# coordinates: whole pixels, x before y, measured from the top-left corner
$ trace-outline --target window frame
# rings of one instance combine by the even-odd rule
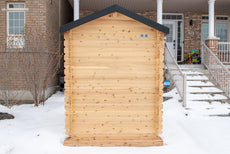
[[[214,32],[216,37],[216,31],[217,23],[226,23],[227,25],[227,30],[229,34],[230,29],[229,25],[230,27],[230,18],[229,20],[230,16],[226,15],[215,15],[214,26]],[[202,38],[202,23],[208,23],[209,25],[209,20],[207,19],[202,19],[201,24],[201,38]],[[226,17],[229,19],[225,20],[218,20],[217,17]],[[230,37],[228,33],[227,36],[227,42],[230,41]],[[208,17],[208,15],[202,15],[202,18],[206,16]],[[202,39],[201,39],[201,43],[202,43]],[[205,42],[205,39],[204,40]]]
[[[25,11],[23,11],[19,10],[21,11],[13,10],[15,11],[10,10],[12,11],[7,11],[7,36],[10,36],[17,35],[15,36],[20,35],[24,35],[22,34],[10,34],[9,31],[10,30],[9,25],[9,13],[14,12],[23,12],[24,14],[24,27],[25,25]]]
[[[7,4],[7,36],[11,36],[24,35],[22,34],[9,34],[9,13],[12,12],[23,12],[24,14],[24,27],[26,22],[25,15],[26,17],[25,13],[26,9],[25,8],[25,3],[19,2],[10,2],[8,3]],[[23,4],[24,6],[24,8],[9,8],[10,3],[11,4]]]
[[[205,42],[205,41],[207,38],[203,38],[202,35],[203,30],[202,32],[203,28],[202,27],[203,23],[206,23],[208,25],[207,30],[208,28],[208,33],[209,33],[209,27],[208,23],[209,25],[209,22],[205,20],[204,19],[201,23],[201,42]],[[207,33],[207,37],[208,37],[209,34],[208,34]]]
[[[25,3],[23,2],[8,2],[7,5],[7,10],[25,10],[26,7],[25,7]],[[24,6],[23,8],[10,8],[9,5],[11,4],[23,4]]]
[[[24,16],[24,26],[25,28],[26,18],[26,6],[24,2],[11,2],[7,3],[7,8],[6,12],[7,11],[6,15],[7,25],[6,27],[7,31],[7,44],[8,48],[23,48],[25,43],[24,42],[24,35],[23,33],[19,34],[10,34],[9,29],[10,31],[9,24],[9,16],[10,12],[23,12]],[[22,45],[16,45],[16,43],[14,44],[9,46],[9,40],[13,40],[12,39],[16,40],[14,41],[20,41],[20,38],[23,43]],[[10,8],[9,5],[11,4],[23,4],[24,6],[24,8]],[[15,39],[12,37],[18,37],[18,39]]]
[[[227,38],[226,37],[227,41],[226,39],[227,43],[229,40],[228,31],[229,33],[229,26],[228,22],[224,22],[223,21],[219,22],[216,22],[215,25],[215,34],[218,38],[217,33],[217,24],[226,24],[227,26],[227,36],[226,34]],[[221,40],[218,41],[221,42]]]
[[[184,51],[185,47],[184,44],[185,32],[184,21],[185,23],[184,14],[182,13],[163,13],[162,17],[163,21],[164,24],[164,21],[175,21],[176,23],[176,25],[175,25],[177,28],[175,32],[176,39],[177,43],[177,58],[178,58],[178,55],[181,56],[181,60],[180,61],[178,60],[178,62],[183,62],[184,58]],[[180,21],[182,25],[181,26],[181,32],[180,30],[181,35],[181,39],[180,40],[182,41],[178,41],[179,37],[178,39],[178,26],[179,28],[178,24]],[[178,51],[179,47],[178,49],[179,43],[181,46],[181,55],[178,54],[179,53]],[[170,17],[171,19],[170,19],[163,18],[167,16],[167,15],[170,16],[172,16]],[[173,16],[176,16],[176,19],[173,19],[171,17]],[[178,18],[179,16],[179,20]]]

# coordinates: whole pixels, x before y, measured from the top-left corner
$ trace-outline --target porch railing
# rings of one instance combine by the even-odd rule
[[[230,73],[228,69],[226,67],[213,53],[205,44],[202,44],[202,49],[201,47],[202,55],[202,62],[207,68],[210,73],[215,80],[216,82],[220,87],[226,94],[229,98],[230,96]]]
[[[230,64],[230,42],[219,42],[218,45],[218,58],[219,58],[221,62],[228,64]]]
[[[184,74],[183,73],[181,69],[178,65],[172,53],[169,49],[166,43],[165,45],[165,63],[167,68],[166,69],[168,70],[170,77],[174,83],[179,94],[182,99],[183,103],[183,107],[186,107],[186,102],[187,104],[186,97],[186,75]]]

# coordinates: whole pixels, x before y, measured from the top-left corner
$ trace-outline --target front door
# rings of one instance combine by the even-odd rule
[[[177,39],[176,36],[177,32],[176,34],[177,26],[176,21],[163,21],[163,25],[169,28],[169,34],[166,35],[166,42],[169,48],[169,49],[173,54],[176,60],[177,60],[177,41],[176,43]]]

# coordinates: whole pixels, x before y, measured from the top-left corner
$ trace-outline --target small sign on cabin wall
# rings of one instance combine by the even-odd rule
[[[149,38],[149,34],[147,33],[140,33],[139,37],[142,38]]]

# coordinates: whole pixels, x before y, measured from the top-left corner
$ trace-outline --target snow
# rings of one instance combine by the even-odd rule
[[[208,77],[204,76],[197,75],[195,76],[187,76],[187,80],[209,80]]]
[[[193,93],[219,93],[223,92],[223,91],[215,87],[189,87],[188,90],[188,92]]]
[[[14,106],[10,109],[0,105],[0,112],[7,112],[14,115],[16,119],[8,120],[0,120],[0,154],[65,154],[63,153],[72,154],[118,154],[151,154],[155,153],[160,154],[228,154],[230,150],[230,116],[217,116],[220,115],[228,115],[230,112],[230,105],[217,102],[211,104],[207,102],[192,101],[188,102],[189,107],[183,108],[179,101],[180,98],[175,88],[169,92],[164,94],[164,97],[174,97],[163,103],[163,134],[160,134],[164,141],[164,145],[160,147],[71,147],[63,146],[63,142],[66,137],[65,133],[64,112],[64,97],[63,93],[59,92],[54,95],[46,102],[45,106],[34,107],[33,105],[26,105]]]
[[[197,71],[182,71],[183,74],[192,75],[203,75],[204,73]]]
[[[197,81],[187,81],[187,85],[190,86],[215,86],[212,82],[208,81],[207,82]]]
[[[190,100],[225,100],[228,98],[226,96],[218,94],[212,94],[214,95],[206,94],[188,94],[187,99]]]

